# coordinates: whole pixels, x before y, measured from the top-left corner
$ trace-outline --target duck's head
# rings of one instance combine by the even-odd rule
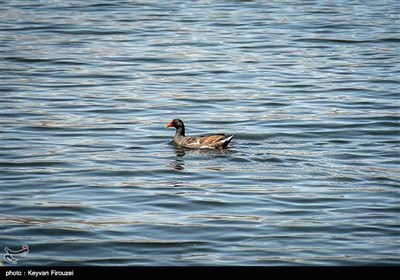
[[[172,127],[177,128],[184,127],[183,121],[182,120],[177,118],[178,119],[174,119],[169,123],[164,127],[166,128]]]

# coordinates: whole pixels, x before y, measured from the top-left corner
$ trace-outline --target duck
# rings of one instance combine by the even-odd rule
[[[165,126],[166,129],[172,127],[176,128],[176,132],[174,138],[174,143],[178,145],[178,146],[182,146],[186,148],[199,149],[226,149],[234,136],[235,135],[219,134],[215,134],[200,136],[195,136],[193,137],[185,135],[185,126],[182,120],[178,118],[174,119]]]

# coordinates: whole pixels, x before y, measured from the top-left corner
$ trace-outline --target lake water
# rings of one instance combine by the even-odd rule
[[[265,266],[288,265],[400,265],[400,252],[399,23],[400,1],[231,1],[225,0],[193,1],[47,1],[2,1],[1,14],[1,249],[20,250],[24,244],[29,246],[29,254],[17,257],[19,265],[88,265],[155,266],[237,265]],[[163,127],[175,117],[183,118],[189,135],[223,132],[236,135],[227,150],[183,150],[170,143],[175,131]]]

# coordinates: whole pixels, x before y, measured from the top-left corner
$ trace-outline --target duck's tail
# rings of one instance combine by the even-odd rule
[[[225,148],[223,149],[227,148],[228,145],[232,139],[235,135],[227,135],[227,136],[220,140],[222,144],[222,148]]]

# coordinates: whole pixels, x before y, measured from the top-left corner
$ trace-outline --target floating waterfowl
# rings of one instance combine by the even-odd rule
[[[172,127],[176,128],[176,132],[174,137],[174,141],[177,145],[189,148],[201,149],[205,148],[226,149],[228,145],[234,136],[235,135],[219,134],[215,134],[195,137],[185,136],[185,126],[182,120],[178,119],[174,119],[164,127],[168,128]]]

